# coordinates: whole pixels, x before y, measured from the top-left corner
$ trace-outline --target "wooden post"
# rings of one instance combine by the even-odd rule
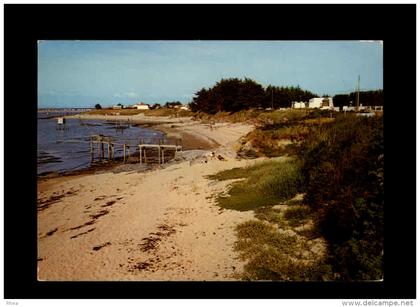
[[[123,147],[123,161],[125,164],[126,160],[126,146],[124,142]]]
[[[93,162],[94,153],[93,152],[93,142],[91,138],[90,144],[90,148],[91,162]]]
[[[140,161],[139,159],[141,165],[142,163],[142,145],[139,145],[140,151],[139,150],[140,154],[139,152],[140,156]]]
[[[101,144],[101,159],[104,158],[104,144],[102,140],[100,144]]]
[[[165,162],[164,149],[163,147],[162,149],[162,164],[166,163]]]
[[[129,160],[131,156],[130,153],[130,145],[127,145],[127,148],[128,158]]]
[[[146,147],[144,150],[144,160],[147,165],[146,149]]]
[[[161,162],[161,147],[159,144],[158,149],[158,163],[160,166]]]
[[[100,141],[97,142],[98,146],[98,155],[100,161],[101,158],[101,150]]]
[[[108,143],[107,141],[107,146],[108,160],[109,162],[111,160],[110,145],[109,141]]]

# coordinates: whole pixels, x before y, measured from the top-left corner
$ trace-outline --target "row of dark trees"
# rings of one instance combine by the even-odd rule
[[[231,112],[235,112],[252,108],[271,108],[290,107],[292,101],[307,101],[311,98],[318,96],[308,91],[304,90],[299,87],[279,87],[270,85],[264,89],[262,85],[251,79],[245,78],[244,80],[236,78],[230,78],[228,79],[223,79],[215,84],[212,88],[206,89],[204,88],[197,92],[190,105],[191,110],[195,112],[200,111],[212,114],[223,111]]]
[[[195,112],[199,111],[212,114],[223,111],[231,112],[235,112],[252,108],[286,108],[291,107],[291,102],[296,101],[306,101],[318,95],[306,90],[301,89],[299,86],[283,87],[274,86],[270,85],[265,88],[254,80],[246,78],[244,80],[236,78],[231,78],[227,79],[222,79],[209,89],[203,88],[195,94],[195,96],[190,104],[190,109]],[[383,106],[383,90],[377,90],[375,91],[365,91],[359,93],[359,102],[365,106]],[[334,106],[340,107],[352,105],[355,106],[356,100],[356,91],[349,94],[334,95],[333,100]],[[183,105],[178,101],[173,101],[164,103],[165,108],[172,108]],[[95,108],[100,110],[101,107],[98,103]],[[158,103],[154,108],[161,107]]]
[[[179,107],[182,106],[182,103],[178,101],[173,101],[171,102],[166,102],[164,105],[164,107],[169,108],[173,108],[179,106]]]
[[[383,106],[383,90],[377,90],[375,91],[365,91],[359,93],[359,103],[365,106]],[[351,103],[354,107],[356,104],[356,99],[357,92],[353,92],[349,94],[345,94],[335,95],[333,99],[334,106],[340,107],[345,106],[349,106]]]

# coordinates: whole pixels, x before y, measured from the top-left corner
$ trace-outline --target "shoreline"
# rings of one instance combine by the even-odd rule
[[[188,118],[180,118],[177,121],[173,122],[171,118],[165,116],[163,121],[156,121],[154,117],[142,116],[115,116],[96,115],[79,114],[64,116],[68,118],[103,120],[111,121],[112,120],[130,120],[133,125],[148,128],[162,132],[169,136],[174,136],[182,139],[183,151],[194,150],[210,150],[220,145],[217,142],[198,136],[194,133],[184,131],[179,125],[175,127],[174,123],[180,123],[182,124],[187,121],[189,123],[193,122],[196,124],[199,122],[192,121]],[[49,172],[44,172],[37,175],[37,179],[45,179],[54,178],[62,176],[66,176],[90,174],[100,171],[112,171],[113,168],[122,166],[122,158],[117,158],[114,163],[105,163],[102,165],[91,165],[85,168],[68,171],[60,172],[53,171]]]
[[[253,218],[253,213],[220,209],[213,201],[213,196],[226,190],[229,182],[213,182],[205,177],[229,168],[246,166],[255,161],[236,159],[236,141],[253,129],[251,125],[220,123],[211,129],[206,125],[184,118],[180,119],[166,119],[157,126],[169,134],[181,134],[184,140],[192,136],[203,142],[207,142],[209,148],[186,151],[186,156],[178,162],[168,163],[164,168],[156,167],[146,170],[138,170],[128,164],[115,171],[119,166],[112,167],[108,170],[74,173],[53,178],[38,178],[38,279],[51,281],[62,280],[207,280],[236,280],[236,274],[242,270],[244,262],[238,259],[233,247],[235,240],[234,228],[237,224]],[[221,155],[225,160],[211,159],[204,161],[205,154],[212,151]]]
[[[196,129],[210,126],[203,124],[199,121],[194,120],[189,117],[152,116],[148,116],[141,113],[136,115],[101,115],[81,114],[65,116],[67,118],[75,118],[85,120],[97,120],[116,121],[114,120],[129,121],[133,124],[163,132],[169,136],[181,137],[184,141],[183,147],[187,150],[194,149],[212,149],[219,146],[221,144],[216,140],[208,136],[207,133],[203,133],[203,129]],[[220,124],[214,125],[216,129]],[[242,124],[245,126],[250,126],[248,125]]]

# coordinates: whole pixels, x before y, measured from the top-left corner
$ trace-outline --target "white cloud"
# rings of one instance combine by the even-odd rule
[[[140,96],[136,93],[134,92],[129,92],[124,94],[126,95],[126,96],[130,98],[136,98]]]
[[[126,92],[124,93],[115,93],[113,96],[117,98],[138,98],[139,96],[140,95],[134,92]]]

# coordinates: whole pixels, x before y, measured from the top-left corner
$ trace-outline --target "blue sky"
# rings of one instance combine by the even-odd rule
[[[148,103],[163,103],[176,100],[186,103],[190,102],[195,93],[203,87],[209,88],[222,78],[251,78],[265,87],[270,84],[278,86],[299,86],[320,95],[350,92],[356,88],[357,76],[361,75],[361,90],[383,89],[383,46],[381,42],[374,41],[201,41],[38,41],[38,107],[92,107],[97,103],[106,106],[118,103],[130,104],[142,101]]]

